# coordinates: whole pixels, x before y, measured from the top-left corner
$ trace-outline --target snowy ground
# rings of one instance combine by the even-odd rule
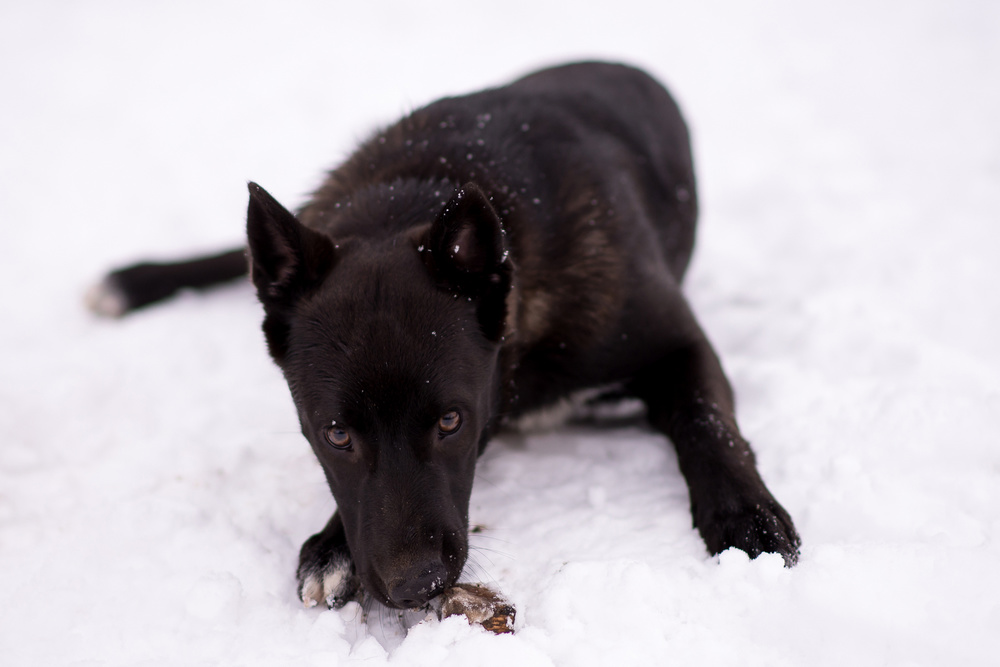
[[[995,341],[1000,315],[1000,5],[989,2],[612,2],[600,7],[518,0],[489,4],[180,1],[167,3],[38,1],[0,4],[0,350],[0,661],[5,665],[380,665],[996,665],[995,639],[1000,619],[1000,358]],[[120,322],[97,321],[80,307],[83,289],[107,266],[141,256],[168,257],[240,243],[247,179],[257,180],[291,207],[374,125],[435,97],[498,83],[543,64],[594,56],[638,62],[670,84],[692,122],[704,204],[701,236],[687,289],[735,384],[743,430],[756,447],[763,476],[796,520],[804,541],[800,566],[786,571],[777,557],[707,556],[690,524],[685,489],[669,444],[644,430],[567,429],[525,440],[497,440],[482,460],[472,503],[472,521],[483,526],[467,575],[502,588],[518,607],[517,634],[497,638],[458,619],[418,625],[400,642],[392,616],[303,609],[294,594],[297,546],[326,521],[333,504],[298,428],[283,380],[267,358],[258,328],[260,312],[246,284],[176,301]]]

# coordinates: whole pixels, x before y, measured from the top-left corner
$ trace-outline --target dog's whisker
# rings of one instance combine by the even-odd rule
[[[476,562],[472,559],[470,554],[470,560],[468,560],[463,571],[463,575],[471,576],[472,579],[481,581],[487,574],[485,570]]]
[[[489,583],[495,585],[499,584],[496,579],[490,572],[489,569],[483,566],[478,560],[479,554],[472,553],[467,561],[465,571],[474,576],[474,581]],[[491,564],[494,568],[495,566],[491,561]]]
[[[478,557],[481,557],[486,559],[491,567],[496,567],[496,565],[490,557],[477,548],[472,547],[470,549],[473,553],[470,553],[470,556],[474,554]],[[476,564],[481,567],[483,566],[479,563]]]
[[[480,531],[481,532],[475,532],[470,534],[470,541],[492,540],[506,544],[513,544],[513,541],[503,538]]]
[[[379,604],[378,607],[378,626],[379,634],[384,636],[385,634],[386,621],[385,617],[386,611],[386,606]]]
[[[469,549],[485,555],[487,553],[512,559],[513,555],[508,552],[478,545],[472,546]]]
[[[366,594],[363,595],[360,603],[362,612],[362,621],[367,626],[373,606],[376,602],[372,596]]]

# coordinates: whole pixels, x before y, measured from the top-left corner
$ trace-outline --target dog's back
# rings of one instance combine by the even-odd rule
[[[648,213],[650,223],[657,230],[664,256],[678,282],[685,272],[693,246],[697,207],[694,170],[687,127],[676,104],[665,88],[643,71],[627,66],[593,62],[568,65],[533,74],[512,84],[509,90],[545,108],[543,113],[550,114],[559,107],[580,135],[587,134],[589,140],[577,143],[558,166],[560,173],[572,174],[580,165],[600,165],[599,182],[613,188],[609,201],[619,200],[634,204],[630,199],[637,198]],[[627,171],[630,178],[611,178],[615,171]],[[602,140],[602,134],[615,140]]]
[[[299,215],[305,225],[328,231],[333,207],[344,207],[370,186],[408,180],[479,183],[503,217],[516,258],[541,253],[543,261],[559,263],[566,239],[586,235],[588,227],[602,227],[617,236],[637,233],[646,221],[655,230],[672,273],[680,280],[690,258],[697,214],[695,183],[687,129],[675,102],[661,85],[644,72],[628,66],[594,62],[568,65],[541,71],[504,86],[469,95],[442,99],[419,110],[365,142],[349,160],[336,169]],[[616,221],[641,209],[645,220]],[[396,214],[387,224],[408,224]],[[388,198],[394,193],[378,192],[378,196]],[[645,247],[649,238],[635,239]]]

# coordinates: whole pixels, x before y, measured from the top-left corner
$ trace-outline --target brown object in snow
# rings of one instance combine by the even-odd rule
[[[494,634],[510,633],[514,631],[515,607],[497,593],[483,585],[462,583],[445,590],[442,594],[439,614],[442,619],[453,615],[464,615],[470,624],[477,623]]]

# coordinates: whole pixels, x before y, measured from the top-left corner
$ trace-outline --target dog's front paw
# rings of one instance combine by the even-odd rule
[[[299,596],[306,607],[316,606],[322,601],[330,608],[340,608],[355,597],[361,587],[346,545],[331,544],[324,533],[318,533],[305,542],[300,553],[300,561],[297,573],[299,584],[298,590]]]
[[[735,547],[747,553],[752,559],[763,553],[778,553],[783,557],[786,567],[794,566],[798,559],[801,540],[787,512],[771,497],[757,502],[749,502],[734,510],[713,512],[709,517],[703,517],[696,523],[710,551],[717,554],[731,547]]]

